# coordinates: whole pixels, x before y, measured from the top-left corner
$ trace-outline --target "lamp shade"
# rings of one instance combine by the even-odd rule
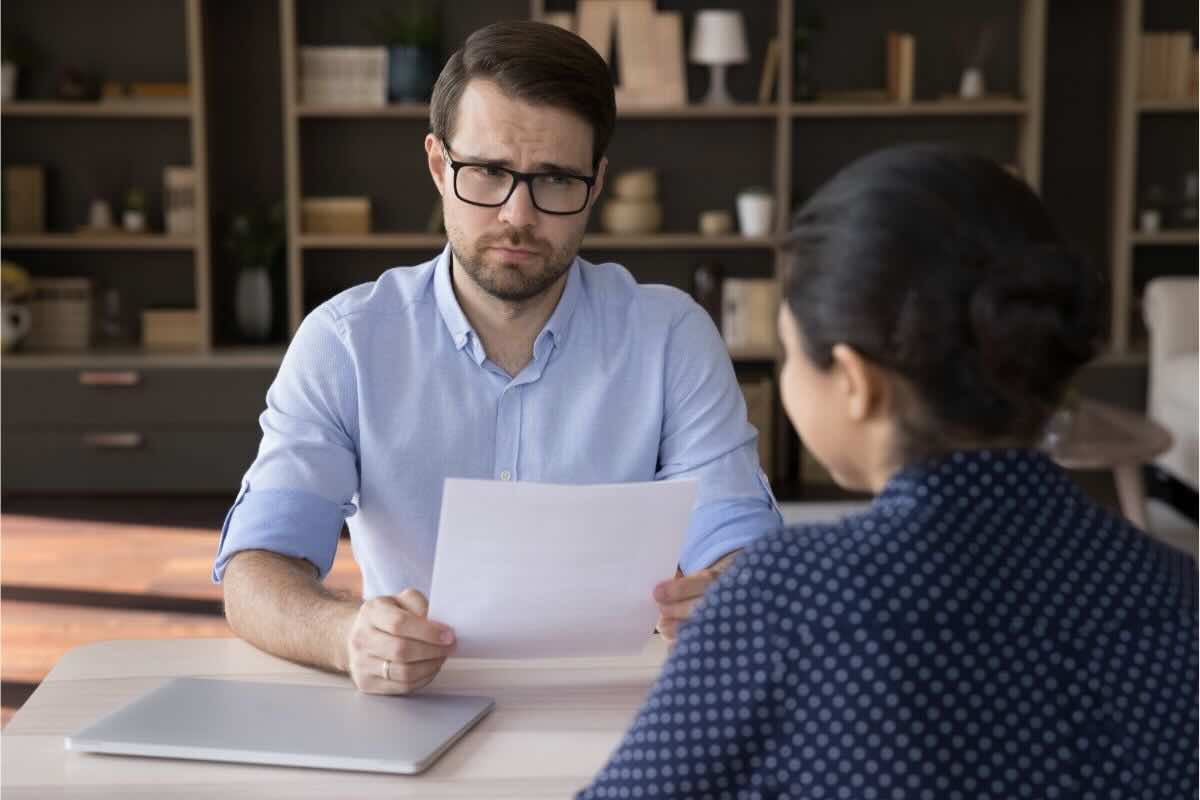
[[[743,16],[739,10],[702,10],[697,13],[694,23],[690,52],[690,59],[693,63],[711,65],[739,64],[748,61],[748,48]]]

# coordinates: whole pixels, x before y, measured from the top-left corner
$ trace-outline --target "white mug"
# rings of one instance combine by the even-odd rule
[[[739,225],[742,235],[748,237],[756,237],[767,236],[772,229],[774,206],[774,197],[769,194],[755,191],[742,193],[737,196],[736,202]]]
[[[32,314],[28,308],[11,304],[4,304],[2,308],[2,331],[0,331],[0,345],[4,351],[8,351],[28,333],[32,323]]]

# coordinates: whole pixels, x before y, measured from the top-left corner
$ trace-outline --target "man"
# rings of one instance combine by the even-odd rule
[[[405,694],[429,683],[453,648],[453,631],[426,616],[443,481],[447,476],[567,483],[593,483],[696,478],[700,488],[677,577],[656,587],[661,632],[671,640],[704,590],[738,550],[781,521],[757,461],[755,437],[724,346],[707,314],[683,293],[664,287],[639,286],[621,266],[590,264],[575,257],[592,207],[603,186],[616,108],[607,64],[582,39],[549,25],[507,21],[480,30],[449,60],[434,89],[426,151],[430,173],[442,197],[449,245],[438,259],[417,267],[389,270],[377,281],[345,291],[310,313],[296,334],[267,397],[262,443],[223,528],[213,579],[223,581],[227,618],[238,635],[280,657],[349,673],[361,691]],[[347,516],[367,602],[334,596],[320,582],[332,563],[342,522]]]

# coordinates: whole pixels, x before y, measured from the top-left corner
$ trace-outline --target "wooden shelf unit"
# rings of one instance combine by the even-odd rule
[[[1195,117],[1200,106],[1195,98],[1173,99],[1139,98],[1141,34],[1144,28],[1145,0],[1122,0],[1118,4],[1116,94],[1114,134],[1114,182],[1111,227],[1111,290],[1109,351],[1111,359],[1138,358],[1138,348],[1133,346],[1134,263],[1136,250],[1144,247],[1197,246],[1197,231],[1166,230],[1153,233],[1144,233],[1134,229],[1137,200],[1139,137],[1140,124],[1147,115],[1170,114],[1189,114]],[[1195,141],[1187,145],[1195,153]]]
[[[205,86],[206,67],[203,28],[203,0],[174,0],[183,6],[186,71],[189,94],[186,99],[174,100],[65,102],[41,100],[17,100],[0,105],[0,119],[51,119],[55,125],[72,125],[84,120],[178,120],[188,124],[190,166],[194,172],[195,233],[187,237],[169,236],[164,233],[126,234],[118,232],[99,234],[49,232],[38,234],[6,234],[0,237],[0,247],[6,251],[167,251],[190,252],[192,256],[194,306],[201,316],[201,353],[210,352],[212,345],[212,322],[208,164],[208,142],[206,125]],[[5,366],[18,365],[31,356],[5,355]],[[94,356],[86,353],[78,356],[80,364]]]
[[[83,102],[37,101],[13,101],[0,105],[0,116],[17,117],[117,118],[156,118],[192,120],[196,114],[191,98],[184,100],[99,101]]]
[[[48,234],[12,234],[3,236],[2,242],[4,249],[19,250],[195,250],[200,244],[195,236],[184,237],[161,234],[63,234],[52,233]]]

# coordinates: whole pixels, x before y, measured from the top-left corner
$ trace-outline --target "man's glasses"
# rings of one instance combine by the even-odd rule
[[[580,213],[586,208],[596,176],[584,176],[558,172],[524,173],[493,164],[461,162],[451,156],[446,143],[442,142],[443,152],[454,173],[454,188],[457,198],[469,204],[485,207],[499,207],[506,203],[520,182],[527,183],[534,207],[545,214],[570,215]]]

